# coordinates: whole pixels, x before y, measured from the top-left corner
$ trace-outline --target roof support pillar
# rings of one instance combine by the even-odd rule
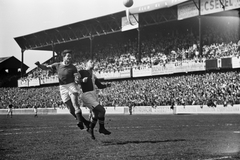
[[[91,33],[90,34],[89,38],[90,40],[90,54],[92,61],[93,59],[93,37]]]
[[[201,18],[202,20],[201,15],[201,0],[199,0],[199,5],[198,3],[199,8],[198,6],[199,12],[199,18],[198,16],[199,20],[199,55],[202,56],[203,55],[202,52],[202,25],[201,20],[202,22]]]
[[[137,58],[138,62],[141,62],[141,58],[142,57],[141,53],[142,55],[141,50],[141,31],[142,27],[141,29],[140,17],[140,13],[139,15],[139,19],[138,23],[139,25],[137,30],[138,32],[138,57]]]
[[[239,41],[240,39],[240,8],[238,11],[238,18],[239,24],[238,29]]]
[[[22,78],[24,74],[23,71],[24,58],[24,54],[25,50],[23,49],[21,49],[21,76]]]
[[[192,0],[199,12],[198,18],[199,22],[199,55],[202,56],[202,27],[201,20],[202,22],[201,17],[201,0],[198,0],[198,4],[195,4],[197,3],[193,0]]]
[[[55,46],[56,45],[52,44],[52,58],[56,57],[55,56],[54,54],[55,52]]]

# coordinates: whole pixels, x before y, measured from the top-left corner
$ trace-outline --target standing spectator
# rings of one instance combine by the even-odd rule
[[[132,111],[135,103],[131,101],[130,101],[128,106],[129,108],[129,114],[132,115]]]
[[[12,108],[13,110],[13,106],[11,102],[8,106],[7,112],[8,112],[7,116],[10,116],[12,118],[13,113]]]
[[[33,105],[34,114],[35,113],[34,117],[38,117],[37,113],[38,111],[38,107],[36,103]]]

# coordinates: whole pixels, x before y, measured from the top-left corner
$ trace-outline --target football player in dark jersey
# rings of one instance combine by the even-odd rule
[[[91,135],[92,139],[95,139],[94,132],[94,128],[98,120],[99,122],[99,133],[106,134],[104,135],[109,135],[112,133],[106,129],[104,125],[105,119],[105,113],[106,111],[104,107],[99,103],[98,96],[96,92],[96,87],[97,85],[98,89],[103,89],[111,86],[110,84],[104,85],[99,81],[93,72],[94,64],[95,63],[91,60],[89,60],[86,65],[86,70],[81,70],[79,71],[81,78],[80,84],[82,89],[82,97],[83,105],[88,107],[91,111],[92,112],[92,116],[90,126],[88,131]]]

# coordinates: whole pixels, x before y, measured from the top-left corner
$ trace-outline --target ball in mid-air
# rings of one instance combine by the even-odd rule
[[[123,0],[123,2],[124,6],[129,8],[130,7],[133,5],[133,0]]]

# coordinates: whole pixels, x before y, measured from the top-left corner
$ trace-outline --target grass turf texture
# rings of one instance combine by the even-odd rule
[[[87,132],[77,128],[76,121],[71,115],[39,115],[38,119],[31,115],[13,115],[13,119],[4,115],[0,115],[0,160],[7,160],[72,160],[87,159],[92,160],[96,159],[101,160],[128,160],[177,159],[189,160],[232,159],[240,159],[240,115],[131,115],[106,115],[106,128],[110,130],[112,134],[108,136],[103,135],[98,133],[98,123],[95,132],[96,140],[92,140]]]

